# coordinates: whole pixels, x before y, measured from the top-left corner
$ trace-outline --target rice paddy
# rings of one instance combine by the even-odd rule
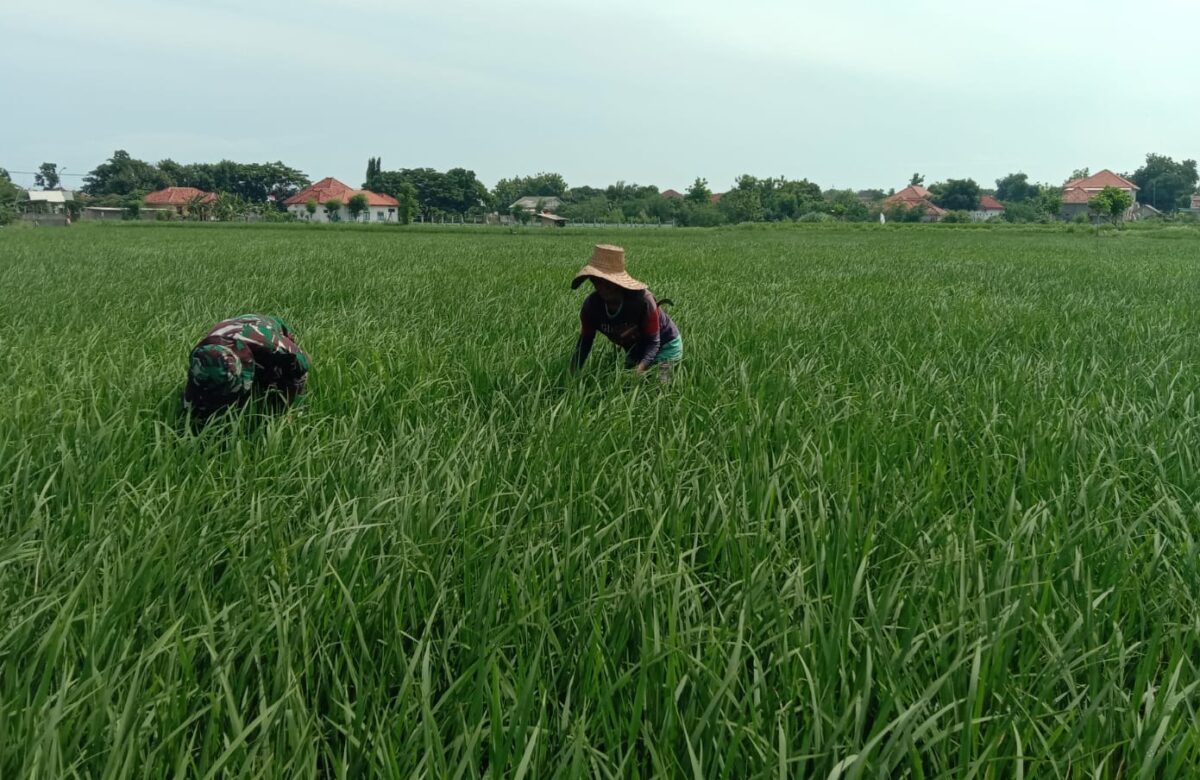
[[[1194,233],[936,229],[447,231],[143,225],[0,233],[0,777],[1029,777],[1162,777],[1193,774],[1200,759],[1200,413],[1198,409],[1200,241]],[[281,315],[315,364],[304,403],[283,416],[244,411],[195,433],[177,415],[188,351],[213,322],[248,310]],[[566,372],[583,294],[568,283],[595,242],[623,243],[633,273],[674,303],[687,354],[670,386],[620,372],[618,354],[600,341],[582,376]]]

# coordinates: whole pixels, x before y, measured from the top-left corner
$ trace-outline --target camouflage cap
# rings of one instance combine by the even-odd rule
[[[195,391],[214,398],[227,399],[233,398],[243,389],[242,362],[236,353],[230,348],[223,345],[209,344],[200,346],[192,351],[189,369],[189,384]]]

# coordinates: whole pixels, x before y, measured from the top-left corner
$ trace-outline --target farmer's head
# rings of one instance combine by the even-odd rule
[[[632,277],[626,270],[624,248],[611,245],[596,245],[590,260],[576,275],[572,282],[572,288],[578,287],[584,279],[590,279],[597,293],[607,302],[616,303],[631,291],[639,291],[647,289],[647,285]]]
[[[210,413],[233,403],[246,389],[245,368],[236,352],[224,345],[207,344],[197,347],[191,354],[185,400],[196,412]]]
[[[606,302],[616,304],[622,300],[627,291],[623,288],[601,277],[590,277],[590,280],[595,290]]]

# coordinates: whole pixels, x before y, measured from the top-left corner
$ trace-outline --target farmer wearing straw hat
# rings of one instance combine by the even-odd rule
[[[584,301],[580,312],[581,330],[572,362],[573,369],[580,369],[589,355],[597,330],[626,351],[626,367],[640,374],[657,364],[663,382],[669,380],[671,366],[682,357],[682,340],[676,324],[662,309],[645,284],[630,276],[626,269],[624,248],[610,245],[595,245],[590,261],[575,276],[571,285],[574,290],[586,279],[591,280],[594,290]]]
[[[281,319],[271,316],[247,314],[217,323],[191,352],[188,377],[183,397],[184,410],[198,420],[204,420],[223,409],[245,402],[256,392],[266,393],[288,405],[304,392],[310,359],[295,341],[295,335]]]

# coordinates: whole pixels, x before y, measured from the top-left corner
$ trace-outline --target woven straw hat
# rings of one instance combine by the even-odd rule
[[[624,248],[617,246],[601,244],[595,246],[590,261],[575,276],[571,285],[572,289],[576,288],[587,278],[594,277],[606,280],[625,289],[635,291],[648,289],[648,285],[633,278],[626,270]]]

